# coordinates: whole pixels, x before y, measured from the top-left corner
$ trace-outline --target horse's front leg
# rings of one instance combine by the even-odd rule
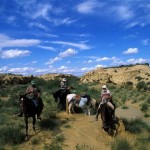
[[[25,116],[24,117],[26,128],[26,137],[28,137],[28,118],[29,117]]]
[[[33,119],[33,130],[36,132],[35,126],[36,122],[36,118],[34,114]]]
[[[87,108],[88,116],[91,116],[91,112],[89,107]]]

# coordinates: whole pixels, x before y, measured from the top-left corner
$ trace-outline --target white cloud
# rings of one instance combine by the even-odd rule
[[[145,63],[150,62],[150,60],[141,58],[137,59],[133,58],[128,60],[125,62],[133,64],[140,63]]]
[[[68,69],[68,67],[66,66],[61,66],[61,67],[57,69],[61,70]]]
[[[101,65],[99,64],[95,66],[95,68],[99,68],[106,67],[105,65]]]
[[[72,19],[68,17],[66,18],[61,19],[55,18],[48,21],[52,22],[55,26],[64,25],[69,25],[77,21],[76,19]]]
[[[84,43],[74,43],[70,42],[58,41],[52,41],[51,43],[64,45],[67,46],[71,46],[79,48],[83,50],[90,49],[92,48]]]
[[[48,13],[50,9],[51,11],[52,7],[52,6],[48,4],[40,4],[38,5],[37,6],[35,11],[34,9],[34,13],[32,10],[32,18],[37,19],[35,18],[42,17],[45,19],[48,19]]]
[[[148,46],[146,45],[150,45],[150,39],[146,39],[142,41],[143,45]]]
[[[102,61],[107,61],[111,59],[107,57],[103,57],[101,58],[97,58],[96,60],[97,62]]]
[[[51,59],[47,62],[44,64],[47,65],[52,64],[58,61],[62,60],[62,58],[58,57],[54,57],[56,58]]]
[[[10,50],[0,50],[0,58],[4,59],[11,58],[21,57],[30,55],[31,52],[28,50],[20,50],[14,49],[16,50],[12,49]]]
[[[138,53],[138,48],[128,48],[127,50],[122,53],[124,54],[133,54]]]
[[[52,47],[39,45],[37,46],[43,49],[51,50],[52,51],[57,51]]]
[[[97,58],[96,60],[97,62],[104,61],[109,61],[110,60],[114,61],[118,58],[114,57],[109,58],[107,57],[103,57],[101,58]]]
[[[76,8],[78,12],[85,14],[88,14],[96,12],[96,9],[102,7],[103,5],[103,3],[98,2],[100,1],[94,0],[90,0],[86,1],[82,3],[78,4]]]
[[[36,45],[40,43],[40,41],[35,39],[13,39],[3,34],[0,34],[0,40],[1,38],[0,42],[0,46],[1,48],[8,47],[24,47]]]
[[[47,65],[52,64],[58,61],[62,60],[62,58],[69,57],[74,55],[77,54],[77,51],[73,49],[70,48],[66,50],[67,51],[61,52],[59,53],[58,56],[52,59],[51,59],[47,62],[44,64]]]
[[[60,52],[58,56],[62,58],[67,57],[74,55],[78,53],[79,52],[74,49],[68,48],[70,49],[65,50],[67,51],[61,52]]]
[[[29,26],[32,27],[37,27],[46,31],[50,30],[47,28],[47,27],[40,23],[29,23]]]
[[[115,9],[116,13],[118,16],[120,20],[126,20],[130,19],[134,17],[134,13],[133,12],[129,7],[124,5],[119,5],[121,6],[117,6]]]

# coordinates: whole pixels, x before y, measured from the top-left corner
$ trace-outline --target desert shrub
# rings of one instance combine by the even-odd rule
[[[1,109],[4,105],[4,100],[3,102],[0,98],[0,107]]]
[[[76,146],[76,150],[92,150],[92,149],[89,145],[83,144],[77,144]]]
[[[141,81],[143,78],[140,76],[136,76],[135,79],[138,79],[136,80]]]
[[[124,109],[128,109],[128,107],[127,106],[123,106],[120,108]]]
[[[44,130],[55,130],[53,129],[57,126],[56,122],[52,121],[54,120],[46,119],[44,119],[40,121],[39,124],[40,128]]]
[[[145,82],[143,81],[139,82],[136,86],[136,87],[138,90],[145,89],[146,89],[147,86]]]
[[[18,108],[18,102],[19,104],[18,98],[19,100],[18,94],[11,94],[6,104],[9,108],[11,106],[16,107],[17,106]]]
[[[150,97],[149,98],[148,97],[146,101],[149,105],[150,103]]]
[[[134,134],[138,134],[142,132],[144,128],[147,129],[148,129],[146,123],[145,123],[140,119],[139,118],[135,119],[128,120],[124,118],[122,119],[125,126],[126,131],[127,131]]]
[[[6,124],[6,123],[8,119],[8,118],[5,114],[1,114],[0,117],[0,125]]]
[[[116,139],[111,145],[111,150],[132,150],[132,147],[129,142],[125,139]]]
[[[141,137],[138,137],[136,143],[135,142],[136,149],[141,150],[147,150],[148,146],[148,145],[150,142],[150,136],[145,136],[145,135]]]
[[[55,138],[55,142],[59,142],[60,143],[64,142],[65,139],[63,134],[59,134],[61,135],[57,135]]]
[[[127,99],[126,95],[125,97],[124,95],[121,99],[122,102],[125,103]]]
[[[150,114],[145,113],[144,116],[145,117],[150,117]]]
[[[56,112],[57,114],[56,109],[54,107],[55,110],[53,110],[49,107],[46,107],[46,109],[43,113],[44,117],[45,115],[45,118],[49,119],[53,119],[56,118]]]
[[[47,84],[46,83],[46,81],[44,79],[40,78],[35,78],[34,80],[38,86],[43,85]]]
[[[61,145],[57,143],[52,142],[49,147],[46,147],[45,150],[63,150]]]
[[[63,128],[71,128],[71,125],[67,124],[63,126],[65,127]]]
[[[46,146],[45,145],[44,150],[62,150],[62,143],[63,143],[65,139],[64,140],[64,135],[63,134],[59,134],[61,135],[57,135],[54,139],[53,138],[51,143],[50,146]]]
[[[141,110],[141,111],[146,112],[147,112],[149,106],[147,105],[149,104],[144,103],[143,105],[142,103]]]
[[[21,132],[19,128],[12,127],[8,126],[5,127],[0,129],[0,144],[5,144],[3,145],[8,144],[18,144],[23,142],[25,138],[25,135]]]
[[[133,87],[133,82],[129,81],[128,80],[125,84],[125,88],[129,88],[132,89]]]
[[[40,140],[41,139],[35,138],[34,137],[31,141],[32,145],[36,145],[39,144]]]
[[[4,88],[0,90],[0,97],[7,97],[8,96],[8,92],[9,90],[5,88],[4,90]]]

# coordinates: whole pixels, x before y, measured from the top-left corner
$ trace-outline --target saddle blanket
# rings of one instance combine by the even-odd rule
[[[77,95],[75,94],[68,94],[67,97],[68,102],[69,102]]]
[[[84,107],[88,100],[89,99],[85,98],[81,97],[79,104],[79,107]]]

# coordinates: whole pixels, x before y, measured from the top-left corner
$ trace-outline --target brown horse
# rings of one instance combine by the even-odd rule
[[[20,103],[22,106],[24,118],[26,127],[26,137],[28,137],[28,118],[31,117],[32,117],[33,121],[32,123],[33,125],[33,129],[36,133],[35,126],[36,120],[37,108],[37,107],[33,100],[27,98],[26,95],[27,94],[23,95],[20,95],[19,98]]]
[[[112,108],[107,105],[107,103],[105,103],[101,105],[101,109],[100,111],[102,122],[102,127],[104,130],[105,131],[109,133],[111,135],[113,135],[115,130],[116,130],[116,123],[118,126],[119,121],[118,118],[113,116],[113,112]]]

